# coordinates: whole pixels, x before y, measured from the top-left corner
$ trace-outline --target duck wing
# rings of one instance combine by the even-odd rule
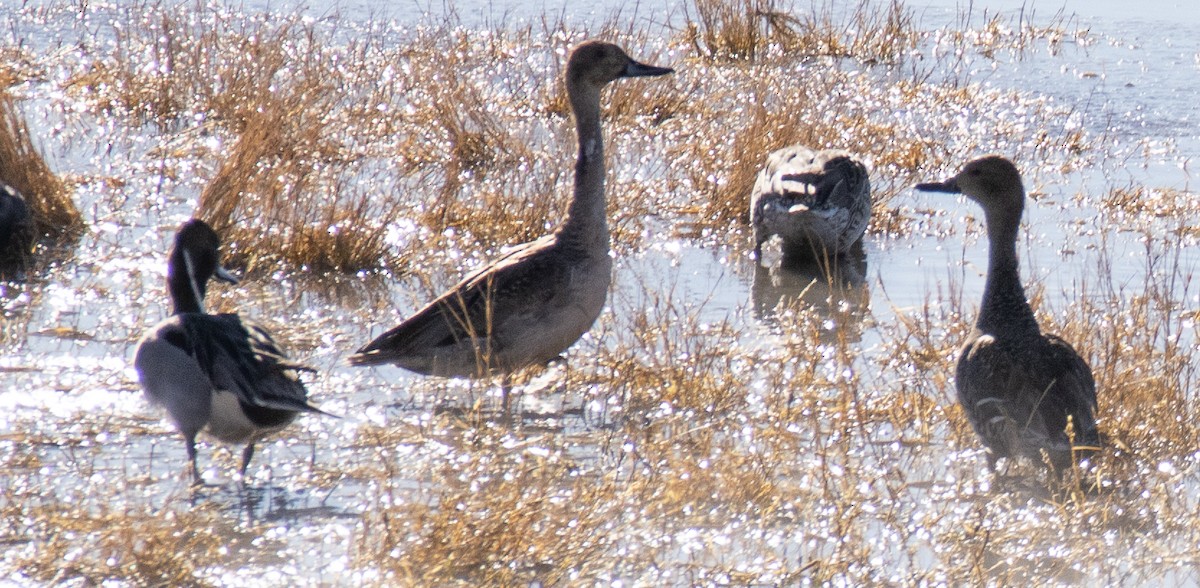
[[[288,359],[267,330],[234,314],[205,315],[193,314],[182,321],[191,354],[213,383],[214,388],[233,392],[244,405],[289,411],[326,413],[307,403],[307,391],[297,372],[316,370]]]
[[[964,345],[956,371],[958,399],[981,440],[999,457],[1021,454],[1036,455],[1038,448],[1058,452],[1069,451],[1072,445],[1064,433],[1069,416],[1073,421],[1078,442],[1093,443],[1096,439],[1094,382],[1088,366],[1066,342],[1056,337],[1046,338],[1044,346],[1027,343],[1000,345],[991,335],[980,335]]]
[[[870,190],[869,175],[865,165],[853,158],[847,153],[841,153],[823,161],[823,176],[819,179],[820,185],[818,193],[821,198],[816,207],[846,209],[856,214],[869,216],[870,204]]]
[[[1017,454],[1023,427],[1017,424],[1028,421],[1029,409],[1022,410],[1022,405],[1033,405],[1020,400],[1030,395],[1030,385],[1018,363],[991,335],[980,335],[970,340],[963,346],[956,370],[956,385],[959,402],[973,428],[984,444],[997,458]]]
[[[535,312],[554,297],[554,289],[532,287],[535,282],[558,282],[564,266],[546,253],[557,243],[554,234],[516,247],[500,258],[474,271],[453,287],[408,318],[358,350],[349,360],[352,365],[372,365],[390,363],[395,359],[413,354],[427,353],[431,349],[455,345],[463,340],[484,338],[501,329],[504,321],[519,320],[523,314]]]
[[[1057,374],[1054,383],[1056,390],[1053,397],[1057,406],[1051,407],[1055,414],[1062,414],[1064,428],[1066,415],[1072,418],[1076,441],[1076,445],[1083,444],[1095,445],[1099,443],[1099,439],[1095,417],[1098,407],[1095,383],[1091,369],[1085,361],[1068,342],[1054,335],[1046,335],[1049,351],[1045,357],[1048,371]]]

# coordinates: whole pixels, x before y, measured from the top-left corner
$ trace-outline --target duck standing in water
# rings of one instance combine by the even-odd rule
[[[393,364],[424,375],[474,378],[503,373],[503,409],[508,412],[508,374],[527,367],[543,365],[555,359],[590,329],[605,304],[612,271],[605,201],[605,160],[600,118],[600,96],[603,86],[619,78],[666,75],[674,70],[639,63],[614,44],[592,41],[577,46],[569,58],[565,76],[567,94],[576,123],[578,146],[573,195],[566,220],[555,233],[519,246],[505,256],[473,272],[455,286],[399,324],[359,349],[349,360],[352,365]]]
[[[0,267],[4,267],[23,264],[30,253],[34,238],[35,226],[29,207],[20,193],[5,182],[0,182]]]
[[[164,408],[184,438],[195,485],[203,484],[197,465],[195,440],[201,430],[226,443],[245,444],[240,471],[243,480],[257,441],[288,426],[300,412],[327,414],[307,403],[307,393],[297,371],[312,369],[289,361],[265,329],[234,314],[206,314],[202,305],[210,276],[235,284],[239,281],[219,265],[219,238],[210,226],[199,220],[189,220],[180,227],[168,260],[167,286],[174,306],[173,315],[149,330],[136,347],[134,362],[144,393],[151,402]]]
[[[813,150],[801,145],[794,145],[771,153],[764,168],[758,174],[750,199],[750,216],[755,236],[755,257],[760,260],[762,244],[773,235],[780,235],[785,256],[803,258],[828,259],[847,252],[860,245],[871,214],[870,182],[867,167],[850,153],[842,150]]]
[[[983,207],[989,243],[989,258],[985,287],[976,326],[960,351],[956,373],[957,396],[971,424],[988,450],[988,463],[993,472],[998,458],[1026,456],[1041,462],[1043,450],[1056,474],[1074,463],[1076,451],[1093,451],[1099,443],[1096,421],[1097,399],[1092,372],[1083,358],[1067,342],[1057,336],[1042,333],[1027,300],[1018,272],[1016,243],[1026,195],[1019,172],[1012,162],[1000,156],[989,156],[969,162],[958,175],[944,182],[918,184],[918,190],[964,194]],[[1073,433],[1068,435],[1068,422]]]

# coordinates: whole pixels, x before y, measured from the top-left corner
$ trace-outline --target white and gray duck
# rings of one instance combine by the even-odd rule
[[[802,145],[792,145],[769,154],[765,167],[758,174],[750,197],[750,218],[754,233],[756,259],[762,260],[762,245],[775,234],[781,238],[784,257],[815,259],[832,258],[859,248],[871,214],[871,191],[868,168],[862,160],[848,151],[835,149],[814,150]]]
[[[167,288],[174,306],[173,315],[148,330],[137,346],[133,362],[145,395],[152,403],[162,407],[184,438],[194,484],[203,484],[197,464],[196,439],[201,430],[228,444],[245,444],[240,470],[243,481],[257,441],[288,426],[301,413],[327,414],[307,402],[307,391],[298,372],[314,370],[289,360],[266,329],[235,314],[206,314],[202,305],[210,277],[235,284],[239,281],[219,264],[219,237],[203,220],[185,221],[178,231],[168,262]]]

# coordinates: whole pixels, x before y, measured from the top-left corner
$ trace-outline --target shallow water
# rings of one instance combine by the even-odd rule
[[[743,234],[695,239],[677,236],[685,219],[654,219],[643,248],[618,255],[609,312],[574,349],[568,363],[534,377],[523,396],[528,416],[517,433],[471,419],[475,400],[495,403],[499,390],[487,384],[433,381],[394,368],[350,369],[344,356],[419,306],[431,294],[420,277],[345,276],[326,279],[282,274],[215,291],[215,306],[264,321],[321,374],[308,387],[316,402],[342,419],[303,418],[281,439],[261,443],[246,491],[229,481],[235,458],[210,445],[201,448],[203,475],[216,484],[193,495],[178,474],[185,460],[182,443],[142,400],[129,360],[140,333],[169,312],[161,289],[172,228],[189,215],[213,162],[184,160],[167,179],[160,168],[164,143],[154,130],[87,113],[58,88],[69,72],[52,68],[21,88],[22,109],[56,172],[85,178],[75,194],[91,229],[61,261],[26,282],[1,283],[0,444],[9,464],[32,452],[41,466],[19,483],[43,483],[62,500],[95,487],[117,488],[129,508],[212,504],[230,526],[217,532],[231,543],[251,542],[208,570],[219,584],[346,584],[380,582],[383,572],[352,560],[364,540],[363,519],[381,505],[429,504],[453,488],[432,486],[442,479],[473,488],[485,462],[574,463],[581,476],[637,478],[645,463],[622,428],[633,400],[563,383],[586,383],[585,373],[609,370],[607,350],[629,341],[629,318],[642,309],[671,323],[682,340],[711,328],[715,342],[761,350],[778,365],[734,365],[729,371],[745,378],[744,430],[731,432],[693,460],[717,459],[724,452],[754,451],[774,408],[775,384],[798,366],[784,322],[796,319],[772,300],[797,296],[807,282],[776,286],[747,254]],[[962,133],[979,139],[960,159],[991,151],[1016,152],[1034,201],[1027,209],[1020,251],[1025,279],[1042,295],[1042,310],[1059,316],[1102,281],[1135,294],[1151,274],[1171,278],[1185,347],[1193,347],[1195,327],[1182,317],[1200,305],[1190,279],[1200,261],[1195,232],[1173,233],[1200,220],[1190,179],[1193,154],[1200,153],[1200,36],[1200,9],[1186,3],[1138,5],[1109,1],[1066,3],[1064,29],[1088,31],[1086,37],[985,58],[970,54],[936,69],[932,76],[1019,93],[1067,112],[1053,123],[1081,128],[1092,145],[1079,162],[1030,160],[1036,150],[1013,142],[987,118],[963,113]],[[947,442],[944,423],[932,423],[930,439],[912,440],[883,422],[871,433],[822,430],[819,406],[786,443],[801,446],[779,470],[801,497],[828,492],[904,495],[891,512],[871,513],[855,534],[861,536],[875,573],[850,576],[888,583],[953,582],[954,577],[920,575],[944,559],[906,524],[924,520],[929,533],[949,533],[988,492],[989,481],[961,482],[979,453]],[[814,352],[830,354],[840,334],[858,351],[852,366],[833,360],[822,366],[833,404],[844,381],[862,381],[870,404],[874,382],[911,377],[915,391],[930,390],[932,375],[882,363],[900,318],[957,302],[969,310],[982,294],[986,252],[976,207],[965,199],[900,189],[888,206],[907,211],[911,231],[871,235],[866,242],[865,310],[818,309],[830,334]],[[771,523],[743,513],[680,529],[622,520],[631,530],[612,546],[611,576],[585,578],[644,585],[799,581],[779,570],[840,553],[838,515],[815,521],[802,514]],[[85,57],[113,39],[93,36],[121,11],[94,4],[82,21],[53,2],[50,9],[0,7],[13,26],[0,33],[6,43]],[[367,20],[395,20],[397,30],[414,25],[427,8],[412,3],[382,8],[371,2],[307,3],[306,13],[347,35]],[[1131,185],[1181,191],[1189,201],[1182,216],[1128,213],[1102,202],[1111,189]],[[490,3],[456,7],[467,27],[559,14],[563,4]],[[872,453],[849,478],[813,473],[839,438],[861,436]],[[910,3],[924,32],[964,26],[955,2]],[[1109,566],[1035,577],[1061,582],[1119,578],[1130,564],[1116,555]],[[1022,10],[1023,1],[977,5],[968,26]],[[1196,495],[1196,464],[1194,459],[1164,466],[1189,496]],[[680,11],[624,8],[634,22],[672,22]],[[1188,569],[1135,576],[1169,584],[1198,582]],[[859,307],[831,291],[806,297],[806,304]],[[452,282],[462,269],[449,264],[428,272],[434,287]],[[1043,120],[1016,107],[998,118],[1018,127]],[[1058,559],[1053,544],[1030,547],[1029,561]],[[921,44],[919,61],[944,50],[935,32]],[[1182,549],[1190,538],[1165,534],[1156,545]],[[660,349],[633,350],[637,360],[654,367]],[[287,4],[248,3],[238,10],[254,14]],[[1056,19],[1057,7],[1031,14],[1034,23]],[[1140,532],[1153,515],[1134,513],[1129,524]],[[1047,517],[1047,509],[1030,508],[1010,517]],[[946,387],[932,401],[949,407],[953,393]],[[373,475],[382,468],[393,483],[384,489]],[[693,408],[664,405],[652,417]],[[910,546],[890,560],[890,541]],[[946,176],[952,169],[928,169],[929,180]],[[644,571],[646,550],[657,567]],[[9,582],[32,582],[14,572]],[[877,187],[895,180],[873,176]],[[479,444],[495,452],[480,458]]]

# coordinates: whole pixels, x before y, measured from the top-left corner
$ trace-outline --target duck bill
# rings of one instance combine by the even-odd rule
[[[920,183],[916,185],[916,189],[921,191],[951,193],[962,193],[954,179],[950,179],[943,182]]]
[[[227,283],[236,285],[241,281],[226,269],[219,265],[216,268],[214,275],[217,279]]]
[[[659,76],[669,74],[675,71],[671,68],[654,66],[645,64],[632,60],[631,59],[622,73],[622,77],[636,77]]]

